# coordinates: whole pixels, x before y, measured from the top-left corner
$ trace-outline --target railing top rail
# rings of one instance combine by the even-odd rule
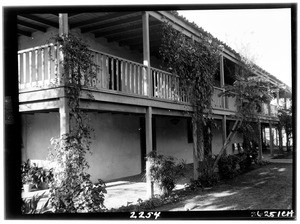
[[[124,61],[126,61],[130,63],[138,65],[143,67],[147,67],[146,66],[140,63],[129,60],[121,57],[117,56],[102,52],[97,50],[91,49],[89,48],[90,51],[101,54],[117,59]]]
[[[178,75],[174,74],[171,73],[163,70],[152,67],[151,66],[151,70],[152,70],[164,73],[170,75],[174,75],[172,76],[180,77]]]
[[[51,43],[47,44],[35,47],[22,50],[20,50],[19,49],[18,54],[28,52],[39,49],[51,46],[58,45],[56,44]]]

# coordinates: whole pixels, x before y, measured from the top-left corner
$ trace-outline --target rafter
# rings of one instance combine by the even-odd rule
[[[18,34],[23,35],[29,37],[31,37],[31,32],[29,32],[18,29],[17,32]]]
[[[97,29],[102,27],[103,25],[104,24],[115,21],[119,21],[124,22],[124,20],[131,17],[135,17],[142,14],[140,13],[142,12],[127,13],[129,12],[125,13],[122,16],[121,12],[120,15],[114,14],[112,16],[111,14],[109,18],[105,18],[99,21],[100,23],[100,24],[96,26],[86,27],[88,28],[83,28],[81,29],[82,33],[89,32],[97,30]]]
[[[30,28],[44,32],[46,32],[47,28],[34,24],[23,21],[18,19],[17,23],[20,25]]]
[[[95,33],[100,33],[100,31],[102,32],[111,31],[122,28],[126,26],[132,26],[137,24],[141,24],[141,18],[140,16],[136,16],[134,17],[129,18],[126,20],[122,21],[122,23],[118,22],[120,21],[115,21],[108,23],[103,24],[96,27],[94,29],[98,31]]]
[[[28,14],[24,15],[26,14],[23,14],[19,16],[25,18],[41,23],[49,26],[51,26],[57,28],[59,27],[58,20],[57,23],[50,21],[46,19],[41,18],[37,16]]]

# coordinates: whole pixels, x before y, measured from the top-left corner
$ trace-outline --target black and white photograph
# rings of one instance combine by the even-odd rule
[[[137,220],[296,220],[296,105],[297,3],[251,4],[172,4],[100,5],[83,5],[60,5],[42,6],[36,5],[2,6],[3,36],[3,164],[4,220]]]

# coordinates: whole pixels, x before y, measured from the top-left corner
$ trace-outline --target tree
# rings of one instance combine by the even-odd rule
[[[282,128],[284,128],[286,135],[286,141],[287,151],[289,151],[291,150],[290,145],[290,140],[291,140],[293,136],[292,137],[293,126],[292,128],[293,122],[292,111],[292,107],[290,107],[287,109],[282,108],[278,110],[278,115],[279,121],[278,125],[281,132]]]
[[[238,73],[235,77],[235,81],[232,86],[226,86],[225,91],[226,92],[219,94],[225,96],[234,97],[236,100],[237,111],[236,116],[236,122],[233,129],[232,129],[218,155],[213,167],[213,171],[215,169],[224,151],[237,131],[239,131],[248,138],[244,138],[246,146],[250,146],[251,143],[256,142],[256,144],[261,144],[260,127],[260,114],[262,110],[262,104],[264,103],[269,104],[273,98],[276,90],[275,86],[270,83],[267,79],[254,75],[253,71],[255,67],[253,63],[245,58],[242,58],[242,64],[239,66]]]

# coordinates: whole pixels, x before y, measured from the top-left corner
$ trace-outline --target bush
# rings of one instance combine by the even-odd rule
[[[214,185],[218,182],[219,178],[217,173],[213,172],[212,168],[215,160],[213,157],[208,157],[203,160],[205,161],[199,162],[199,169],[198,167],[199,176],[198,180],[200,181],[202,187],[210,187]]]
[[[221,179],[230,179],[234,177],[239,174],[239,157],[235,155],[223,155],[220,159],[218,163],[219,174]]]
[[[149,153],[146,160],[150,161],[150,172],[151,180],[158,184],[165,194],[168,194],[174,189],[176,180],[180,177],[185,175],[184,174],[185,165],[183,161],[179,162],[176,162],[176,158],[169,156],[159,155],[155,152],[154,151],[150,153]]]

